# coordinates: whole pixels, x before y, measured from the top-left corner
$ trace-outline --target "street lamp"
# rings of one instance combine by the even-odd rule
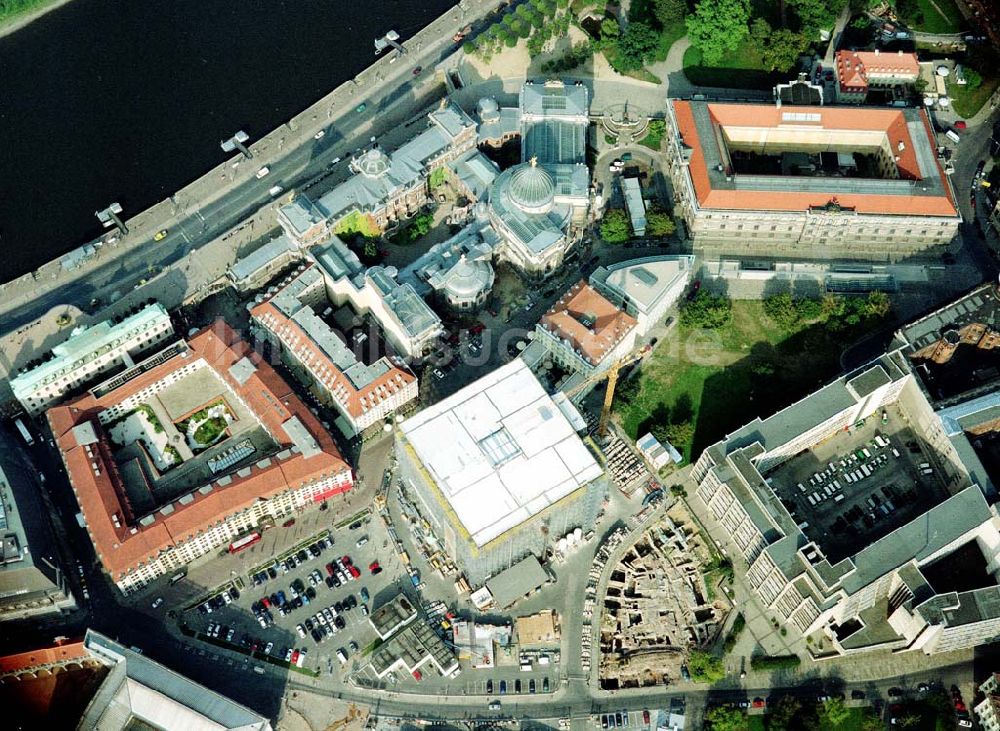
[[[95,212],[95,215],[102,224],[104,228],[109,228],[116,225],[123,235],[128,234],[128,228],[120,218],[118,214],[121,214],[123,209],[119,203],[114,202],[106,208]]]
[[[252,159],[253,155],[246,147],[244,143],[249,140],[249,136],[244,131],[239,130],[230,138],[222,141],[221,144],[223,151],[230,152],[237,150],[244,155],[247,160]]]

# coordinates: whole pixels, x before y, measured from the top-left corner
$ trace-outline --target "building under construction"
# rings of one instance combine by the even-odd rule
[[[404,422],[397,432],[397,451],[401,482],[443,543],[442,547],[475,586],[530,554],[543,558],[553,542],[575,528],[592,529],[608,490],[603,470],[591,450],[578,435],[587,425],[564,395],[549,396],[525,363],[518,358]]]

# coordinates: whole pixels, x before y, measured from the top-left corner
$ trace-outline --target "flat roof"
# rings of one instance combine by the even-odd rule
[[[480,547],[527,520],[602,475],[602,469],[578,435],[568,419],[523,361],[516,359],[402,423],[401,430],[474,543]]]
[[[772,105],[669,100],[677,126],[683,155],[688,161],[688,171],[699,206],[709,209],[840,212],[846,214],[920,215],[959,218],[951,190],[936,155],[936,145],[928,117],[922,109],[898,109],[808,106],[782,108]],[[769,144],[783,146],[829,146],[841,143],[846,147],[883,147],[894,157],[899,179],[734,174],[729,160],[728,141],[736,134],[742,142],[759,147]]]
[[[694,264],[694,257],[690,255],[667,255],[663,256],[646,257],[598,268],[591,276],[590,283],[598,288],[613,301],[634,306],[638,312],[649,312],[678,284],[685,281],[690,277]]]
[[[486,585],[492,594],[497,605],[502,608],[506,608],[523,597],[541,586],[547,582],[548,576],[535,555],[530,555],[486,581]]]

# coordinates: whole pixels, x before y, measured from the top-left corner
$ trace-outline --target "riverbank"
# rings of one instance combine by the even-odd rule
[[[21,29],[46,14],[68,3],[72,0],[39,0],[34,6],[20,10],[12,11],[8,14],[0,15],[0,38],[11,34]]]

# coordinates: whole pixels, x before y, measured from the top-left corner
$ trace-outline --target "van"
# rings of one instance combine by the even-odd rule
[[[952,140],[956,144],[960,143],[961,138],[955,130],[950,128],[945,132],[945,136]]]
[[[900,453],[899,452],[896,448],[892,448],[892,453],[894,457],[894,458],[898,459],[900,457]]]
[[[815,507],[816,503],[816,500],[811,496],[813,495],[809,495],[808,494],[807,499],[810,505],[811,506]]]
[[[267,176],[270,172],[269,166],[262,166],[256,173],[256,179],[262,179]]]
[[[923,469],[922,468],[921,473],[925,475],[933,475],[933,471],[930,467]]]
[[[275,185],[270,188],[268,192],[270,196],[275,197],[281,194],[284,189],[279,185]]]
[[[834,503],[838,503],[844,500],[845,498],[846,497],[842,494],[838,494],[834,499]]]
[[[816,503],[822,502],[823,498],[821,496],[819,492],[814,492],[813,491],[812,496]]]
[[[336,652],[336,657],[342,664],[346,664],[348,660],[347,656],[343,649],[338,649]]]

